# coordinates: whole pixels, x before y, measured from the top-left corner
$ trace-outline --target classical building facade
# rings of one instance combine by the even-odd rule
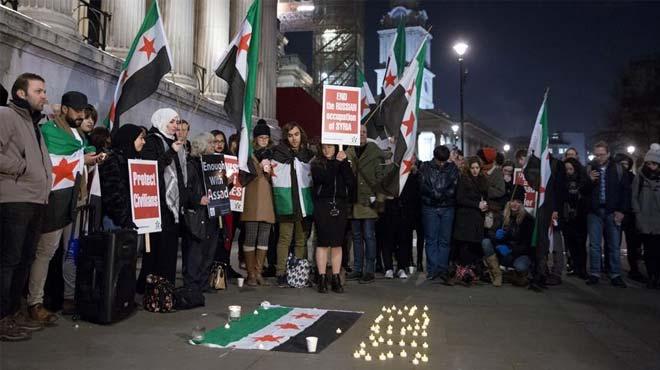
[[[139,29],[151,0],[100,0],[100,10],[111,16],[104,30],[105,51],[86,43],[86,33],[95,29],[90,22],[90,11],[81,11],[80,2],[73,0],[20,0],[16,11],[0,6],[0,83],[9,88],[18,75],[25,72],[35,72],[45,77],[50,103],[57,103],[64,92],[74,89],[83,92],[98,109],[100,118],[107,115],[121,65]],[[149,126],[151,114],[159,107],[173,107],[181,116],[191,122],[193,133],[220,128],[230,134],[236,129],[228,121],[221,104],[224,99],[227,85],[213,74],[221,56],[246,14],[253,0],[158,0],[173,59],[173,71],[164,77],[157,92],[122,115],[122,121]],[[254,116],[266,119],[272,126],[277,127],[275,116],[276,103],[278,24],[276,16],[277,0],[263,0],[262,5],[261,43]]]

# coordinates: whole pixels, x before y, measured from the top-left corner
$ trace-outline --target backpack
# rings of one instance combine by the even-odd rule
[[[145,293],[143,299],[143,306],[146,311],[163,313],[172,312],[175,310],[175,296],[174,294],[175,290],[173,284],[163,277],[151,274],[146,277],[146,282]]]
[[[287,261],[287,282],[291,287],[298,288],[302,288],[310,286],[310,278],[311,266],[310,262],[306,259],[302,258],[301,259],[297,258],[292,254],[289,254]]]

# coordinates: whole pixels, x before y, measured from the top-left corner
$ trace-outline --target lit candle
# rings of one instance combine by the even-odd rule
[[[410,317],[413,317],[415,313],[414,311],[410,311],[409,314]]]
[[[427,305],[426,304],[423,308],[424,311],[428,311],[429,309]]]
[[[384,343],[384,338],[381,336],[379,336],[378,341],[380,343]]]
[[[391,315],[388,320],[390,322],[394,322],[394,319]]]
[[[429,359],[428,358],[426,354],[424,354],[421,358],[422,362],[428,362]]]
[[[367,353],[364,358],[366,362],[367,360],[368,362],[372,360],[370,359],[372,359],[370,354]]]
[[[392,359],[394,356],[392,352],[390,351],[388,351],[387,356],[386,354],[387,358]]]
[[[400,309],[397,313],[397,315],[403,315],[403,313]]]
[[[415,304],[413,307],[414,310],[417,310],[418,308]]]
[[[414,327],[415,330],[420,330],[420,327],[417,323]]]
[[[427,337],[428,335],[426,331],[422,331],[422,337]]]
[[[387,309],[384,305],[381,310],[381,311],[385,312]]]
[[[413,321],[417,324],[419,324],[420,320],[417,318]]]
[[[405,342],[402,338],[399,343],[399,346],[404,347],[405,347]]]
[[[394,329],[393,328],[392,325],[388,325],[387,329],[390,330]]]
[[[386,343],[388,346],[392,346],[393,344],[393,343],[392,339],[388,339]]]
[[[413,340],[410,344],[411,347],[416,348],[417,346],[417,345],[416,341]]]
[[[259,314],[258,310],[254,310],[253,313],[254,315],[258,315]]]
[[[418,359],[422,357],[421,353],[418,352],[415,354],[415,358],[419,358]]]
[[[337,334],[341,334],[342,332],[343,331],[339,328],[337,328],[336,331]]]
[[[400,352],[400,356],[403,358],[407,357],[407,354],[405,350],[403,350]]]
[[[389,335],[392,335],[393,333],[394,332],[390,329],[389,329],[385,332]]]
[[[412,331],[413,328],[412,327],[409,323],[406,328],[407,331]]]
[[[260,350],[264,350],[265,348],[263,344],[264,343],[259,343],[258,348]]]
[[[409,309],[407,305],[405,306],[404,307],[404,311],[408,311]]]
[[[425,311],[422,315],[422,317],[426,319],[427,317],[428,319],[428,316],[426,312]]]
[[[386,313],[389,313],[387,314],[392,313],[392,311],[389,307],[386,311]]]
[[[418,335],[418,332],[417,331],[413,331],[412,335],[415,337],[419,336]]]
[[[405,317],[404,316],[401,320],[402,323],[405,323],[406,321]]]
[[[396,310],[397,309],[395,305],[392,305],[391,308],[392,310]]]
[[[375,340],[375,336],[373,334],[369,334],[371,335],[367,338],[371,341],[374,341]]]
[[[424,342],[422,346],[425,350],[426,349],[429,347],[427,342]]]
[[[379,357],[379,358],[381,361],[385,361],[387,357],[386,356],[384,353],[381,353]]]
[[[228,323],[226,323],[224,327],[225,329],[229,329],[230,328],[230,324]]]
[[[366,354],[366,352],[364,348],[361,348],[359,351],[360,356],[365,356]]]
[[[360,355],[359,351],[355,351],[353,355],[353,357],[357,359],[358,357],[359,359]]]
[[[373,341],[372,344],[373,347],[377,347],[379,346],[378,341]]]
[[[405,329],[401,329],[400,334],[401,336],[405,336],[406,332]]]
[[[413,365],[419,365],[419,360],[416,358],[415,357],[412,361]]]
[[[366,344],[363,342],[361,342],[359,346],[361,347],[359,348],[366,348]]]

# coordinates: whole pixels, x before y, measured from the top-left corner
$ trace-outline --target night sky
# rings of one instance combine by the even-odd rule
[[[469,72],[465,95],[465,111],[502,134],[503,138],[531,134],[532,125],[546,86],[550,87],[549,116],[550,130],[579,131],[592,135],[604,121],[615,83],[626,63],[637,58],[660,54],[660,2],[648,3],[617,2],[599,3],[535,2],[501,3],[420,1],[420,8],[427,11],[432,29],[431,71],[436,75],[434,85],[435,107],[455,115],[459,110],[459,75],[456,57],[451,47],[458,38],[466,40],[470,46],[465,62]],[[378,67],[378,36],[379,20],[390,8],[389,1],[372,1],[367,2],[365,10],[365,53],[366,75],[371,88],[375,89],[375,73],[373,69]],[[311,68],[311,34],[286,34],[290,41],[287,52],[299,54]]]

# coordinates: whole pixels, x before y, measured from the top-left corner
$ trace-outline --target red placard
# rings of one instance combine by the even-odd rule
[[[158,166],[156,161],[136,160],[128,160],[130,187],[130,191],[133,222],[138,226],[138,233],[143,234],[161,231],[161,219],[158,174]]]
[[[523,171],[519,168],[514,169],[514,185],[524,187],[525,193],[524,207],[530,214],[535,215],[536,209],[537,194],[534,190],[529,184],[525,178]]]
[[[239,176],[238,162],[238,158],[234,156],[226,155],[224,156],[227,174],[228,177],[233,179],[233,187],[229,193],[229,197],[231,206],[231,210],[235,212],[243,212],[244,196],[244,187],[240,183]]]
[[[350,145],[359,145],[360,141],[360,129],[361,107],[360,101],[361,89],[356,87],[337,86],[325,85],[323,93],[322,118],[322,143],[327,144]]]

